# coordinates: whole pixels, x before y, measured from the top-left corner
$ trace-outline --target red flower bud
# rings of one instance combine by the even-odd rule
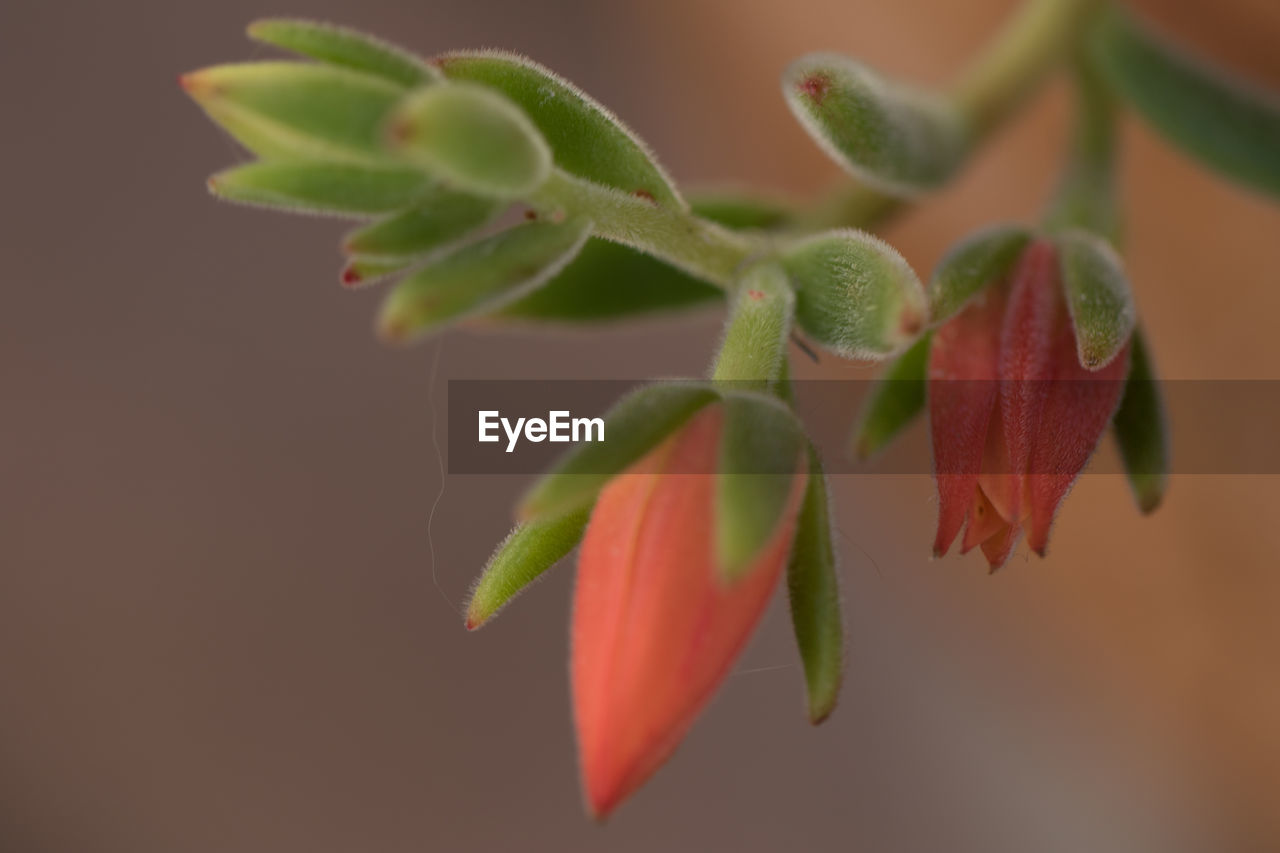
[[[1056,509],[1092,453],[1118,405],[1128,364],[1128,342],[1111,361],[1092,371],[1081,365],[1072,318],[1063,291],[1058,251],[1050,241],[1035,241],[1025,249],[1008,280],[985,288],[970,304],[940,327],[934,334],[929,365],[929,410],[940,509],[934,552],[942,556],[963,528],[962,553],[980,545],[993,570],[1005,563],[1025,526],[1032,549],[1043,556]]]
[[[673,751],[725,675],[757,623],[787,560],[807,479],[807,467],[801,454],[784,513],[756,560],[737,580],[726,581],[716,561],[716,475],[701,472],[715,471],[724,422],[724,407],[714,404],[698,414],[669,439],[616,478],[600,493],[581,547],[572,628],[573,700],[585,794],[591,813],[603,817],[648,778]]]

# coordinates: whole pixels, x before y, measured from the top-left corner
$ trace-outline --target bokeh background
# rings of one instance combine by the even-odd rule
[[[267,55],[241,37],[250,18],[285,13],[331,19],[375,32],[424,52],[494,45],[526,52],[584,86],[647,138],[682,184],[741,181],[806,198],[841,178],[783,107],[776,81],[787,60],[812,49],[838,49],[924,83],[945,83],[1013,7],[1013,0],[553,0],[337,0],[71,3],[12,0],[0,5],[4,268],[0,315],[0,850],[17,853],[508,850],[1242,851],[1280,849],[1280,508],[1276,477],[1178,477],[1158,514],[1140,519],[1119,476],[1086,477],[1065,507],[1046,561],[1020,556],[992,577],[978,556],[930,562],[933,492],[927,477],[841,477],[835,483],[849,654],[843,705],[822,728],[803,722],[801,677],[782,600],[776,601],[737,669],[672,762],[604,827],[583,818],[577,787],[565,665],[572,564],[557,568],[490,627],[468,636],[456,611],[527,481],[521,477],[443,477],[429,434],[449,377],[629,378],[701,372],[720,320],[712,313],[571,335],[454,333],[410,352],[384,349],[370,332],[377,293],[344,293],[336,284],[338,223],[235,209],[208,198],[203,176],[242,157],[178,91],[175,74],[214,62]],[[1162,374],[1177,378],[1280,378],[1280,209],[1212,178],[1129,120],[1124,158],[1130,269]],[[1050,185],[1068,118],[1069,94],[1059,83],[991,144],[957,183],[887,232],[917,268],[928,271],[949,244],[983,222],[1035,216]],[[1142,11],[1201,51],[1270,87],[1280,88],[1280,7],[1271,0],[1143,0]],[[867,368],[797,361],[801,377],[870,376]]]

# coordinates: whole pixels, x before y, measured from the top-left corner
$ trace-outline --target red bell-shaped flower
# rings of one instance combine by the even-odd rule
[[[800,455],[783,511],[757,556],[739,576],[728,581],[716,561],[716,475],[718,454],[725,424],[725,408],[717,403],[701,411],[671,437],[606,486],[597,500],[581,547],[572,626],[572,693],[585,794],[591,812],[602,817],[641,784],[672,752],[725,675],[753,630],[786,565],[807,480],[806,458]]]
[[[1043,556],[1055,511],[1093,452],[1120,400],[1127,371],[1133,307],[1121,298],[1107,305],[1109,290],[1099,285],[1098,259],[1110,259],[1091,243],[1069,243],[1071,264],[1064,266],[1064,249],[1044,239],[1029,242],[1006,279],[985,287],[934,333],[928,365],[930,425],[940,506],[934,554],[943,555],[963,529],[962,552],[980,545],[993,570],[1005,563],[1024,528],[1032,549]]]

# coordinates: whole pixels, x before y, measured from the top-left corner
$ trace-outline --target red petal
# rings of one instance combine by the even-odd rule
[[[696,416],[684,429],[611,483],[600,494],[581,548],[573,614],[572,647],[573,702],[586,799],[592,812],[602,817],[645,781],[670,754],[725,675],[759,619],[787,559],[807,475],[807,468],[799,465],[787,514],[756,564],[742,579],[727,587],[721,581],[713,560],[715,476],[672,472],[713,470],[717,456],[723,412],[714,406]]]
[[[999,362],[1001,430],[1008,452],[1011,476],[1004,481],[1005,494],[993,488],[992,500],[1010,513],[1009,518],[1022,515],[1021,507],[1026,499],[1020,478],[1028,469],[1031,452],[1040,424],[1053,368],[1051,353],[1055,332],[1063,322],[1067,313],[1060,286],[1056,251],[1052,243],[1041,240],[1033,243],[1025,250],[1013,274],[1008,306],[1003,326]]]
[[[1129,345],[1112,361],[1098,371],[1088,371],[1079,364],[1074,332],[1068,320],[1058,330],[1053,350],[1053,381],[1047,384],[1040,429],[1030,456],[1026,489],[1030,506],[1029,544],[1038,554],[1044,554],[1051,525],[1058,506],[1091,456],[1119,404],[1128,367]]]
[[[999,334],[1005,303],[1003,288],[993,286],[988,288],[972,303],[935,332],[931,347],[929,369],[929,407],[935,474],[939,498],[939,515],[933,553],[939,556],[946,552],[964,524],[973,502],[988,431],[996,401]]]

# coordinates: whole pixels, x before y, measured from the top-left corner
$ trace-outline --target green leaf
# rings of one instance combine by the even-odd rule
[[[754,566],[760,553],[776,534],[795,487],[797,473],[806,471],[805,456],[807,442],[794,414],[774,397],[746,393],[726,395],[724,424],[720,445],[716,490],[716,540],[717,566],[726,583],[740,578]]]
[[[886,369],[870,392],[855,430],[854,449],[858,459],[867,459],[887,445],[923,411],[926,399],[927,372],[932,334],[927,332]]]
[[[439,79],[440,74],[412,53],[362,33],[330,24],[298,19],[275,18],[255,21],[247,28],[250,38],[314,59],[378,76],[405,87],[415,87]]]
[[[696,215],[735,230],[760,230],[779,227],[788,223],[795,216],[795,210],[791,205],[776,199],[746,191],[718,190],[703,190],[690,194],[689,202],[691,211]]]
[[[576,255],[589,233],[589,221],[572,220],[563,224],[533,223],[521,225],[460,249],[404,279],[384,301],[380,321],[380,332],[386,339],[399,342],[439,330],[444,325],[465,316],[490,312],[526,293],[552,277]]]
[[[1280,197],[1280,97],[1227,75],[1147,31],[1115,9],[1099,22],[1092,45],[1101,68],[1114,86],[1160,134],[1192,156],[1226,176],[1261,191]]]
[[[942,185],[959,166],[966,149],[965,125],[959,111],[946,98],[889,80],[857,62],[837,54],[821,53],[804,56],[787,67],[782,80],[783,93],[792,112],[828,155],[857,178],[886,193],[897,196],[912,196]]]
[[[403,93],[403,88],[376,76],[327,65],[276,61],[213,66],[181,77],[182,86],[207,114],[247,148],[264,159],[292,159],[366,162],[384,160],[382,141],[384,122]]]
[[[1135,329],[1128,378],[1120,405],[1114,417],[1113,424],[1121,455],[1130,484],[1142,513],[1150,513],[1159,506],[1167,489],[1170,467],[1169,441],[1166,410],[1158,378],[1155,374],[1145,339],[1140,329]]]
[[[590,515],[588,506],[559,516],[548,517],[517,525],[495,551],[473,589],[467,609],[466,625],[469,631],[480,627],[528,585],[565,556],[581,541]]]
[[[719,399],[715,391],[703,383],[663,383],[643,387],[621,399],[605,417],[605,441],[578,445],[534,485],[518,505],[517,516],[525,520],[557,515],[590,505],[607,482],[647,454],[704,407]]]
[[[1128,341],[1136,323],[1136,311],[1122,261],[1110,244],[1096,234],[1072,228],[1056,236],[1063,285],[1076,335],[1078,357],[1081,365],[1090,370],[1097,370],[1109,363],[1123,348]]]
[[[390,217],[362,227],[350,233],[343,241],[343,251],[348,254],[408,258],[419,256],[456,242],[492,220],[505,207],[501,202],[458,192],[438,184],[427,187],[417,204]]]
[[[519,300],[501,309],[495,316],[503,320],[584,324],[681,310],[710,304],[723,299],[724,291],[648,255],[624,245],[592,237],[574,260],[551,281]]]
[[[783,251],[780,259],[797,289],[796,320],[802,330],[819,344],[847,358],[884,358],[908,346],[924,326],[926,313],[924,290],[917,276],[901,255],[888,244],[862,231],[840,230],[821,233],[792,244]]]
[[[681,208],[685,206],[671,181],[646,146],[614,115],[579,89],[551,71],[523,57],[496,51],[475,51],[444,54],[433,61],[449,79],[471,81],[496,89],[517,104],[539,129],[552,150],[556,166],[572,175],[665,205]]]
[[[403,102],[390,123],[390,148],[460,190],[499,198],[514,198],[534,191],[551,175],[551,154],[539,132],[516,105],[487,88],[469,83],[432,86],[417,91]]]
[[[226,200],[302,213],[320,213],[360,217],[392,212],[411,204],[423,195],[428,185],[428,178],[417,170],[398,166],[349,163],[287,161],[258,161],[214,174],[207,183],[212,193]]]
[[[980,231],[968,237],[955,246],[942,258],[929,284],[930,322],[934,325],[941,324],[959,312],[973,296],[989,286],[998,283],[1010,273],[1031,239],[1031,232],[1024,227],[1013,225],[998,225]]]
[[[842,680],[843,639],[837,570],[828,505],[827,487],[820,462],[811,447],[809,455],[809,477],[788,569],[787,581],[792,622],[805,673],[809,720],[815,725],[825,720],[835,708]]]
[[[726,330],[713,371],[714,380],[757,386],[754,390],[767,391],[781,376],[781,366],[785,360],[794,316],[795,297],[784,270],[775,263],[763,263],[748,270],[737,287],[726,325]]]
[[[413,260],[408,258],[395,258],[357,255],[349,258],[340,275],[340,279],[343,285],[349,288],[358,288],[368,286],[406,270],[413,264]]]

